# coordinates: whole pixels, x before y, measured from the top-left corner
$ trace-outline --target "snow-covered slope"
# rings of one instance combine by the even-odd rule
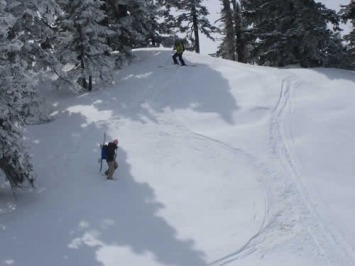
[[[9,189],[2,188],[0,195],[0,265],[33,266],[91,265],[158,266],[166,265],[189,266],[209,265],[268,266],[282,265],[293,266],[355,265],[355,239],[353,203],[355,199],[355,152],[354,117],[355,80],[353,72],[330,69],[277,69],[251,66],[190,53],[185,54],[186,61],[193,66],[179,67],[171,66],[170,51],[158,49],[142,49],[134,52],[136,57],[133,63],[119,72],[111,88],[75,97],[57,92],[51,93],[51,99],[57,110],[57,119],[48,124],[29,127],[26,136],[38,176],[38,189],[33,192],[19,191],[15,202]],[[98,171],[99,145],[102,141],[103,132],[121,141],[118,156],[119,168],[113,181],[106,181]]]

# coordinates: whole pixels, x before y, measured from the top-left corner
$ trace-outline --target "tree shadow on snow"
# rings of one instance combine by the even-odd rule
[[[118,83],[111,89],[105,91],[106,96],[101,103],[95,106],[99,109],[115,108],[118,115],[132,120],[144,122],[148,120],[157,122],[153,112],[164,112],[167,108],[173,111],[190,109],[196,112],[210,114],[216,114],[228,123],[233,124],[233,113],[239,109],[235,98],[231,93],[231,86],[228,81],[217,71],[205,64],[195,64],[191,66],[184,67],[171,65],[171,62],[164,62],[166,58],[170,59],[170,53],[166,51],[157,51],[154,53],[150,51],[141,51],[136,53],[137,58],[142,57],[142,59],[122,70],[117,77]],[[150,65],[145,60],[147,53],[155,59],[149,58]],[[185,58],[186,64],[190,64],[189,60]]]
[[[80,218],[83,220],[78,225],[78,230],[74,235],[69,247],[73,248],[74,252],[81,253],[81,249],[94,249],[96,260],[100,262],[104,265],[114,265],[109,262],[115,262],[115,265],[133,265],[134,260],[129,257],[139,255],[142,266],[147,258],[156,261],[162,265],[206,265],[203,259],[203,253],[194,249],[192,240],[182,240],[178,239],[176,230],[162,218],[158,216],[159,210],[165,206],[157,201],[153,189],[146,183],[139,183],[134,180],[130,173],[130,166],[127,162],[127,155],[125,151],[120,149],[119,156],[119,168],[115,176],[118,180],[110,181],[104,181],[104,188],[100,197],[100,201],[105,207],[99,208],[93,213],[88,213]],[[107,195],[103,195],[107,189]]]
[[[64,265],[131,265],[138,260],[142,266],[149,260],[156,261],[158,265],[198,266],[205,265],[204,254],[196,249],[192,240],[178,238],[176,229],[157,213],[165,206],[157,201],[153,188],[146,183],[138,183],[132,176],[125,149],[120,147],[118,156],[119,168],[115,174],[117,180],[107,181],[98,171],[97,157],[99,153],[97,145],[102,141],[102,132],[108,129],[99,122],[90,122],[82,114],[65,111],[56,120],[48,124],[33,126],[26,138],[31,147],[34,165],[38,173],[38,191],[32,195],[19,193],[14,211],[2,217],[0,231],[1,235],[0,248],[1,252],[0,264],[11,264],[19,266],[51,265],[55,266]],[[93,139],[98,139],[97,143],[89,143]],[[92,157],[92,162],[86,159]]]
[[[98,146],[102,140],[103,132],[127,119],[144,125],[147,121],[159,124],[158,114],[170,110],[191,110],[202,113],[216,114],[228,123],[233,124],[233,114],[238,108],[237,103],[231,92],[230,84],[218,72],[203,64],[193,67],[180,67],[170,66],[159,68],[160,64],[170,56],[169,52],[157,52],[153,54],[157,59],[149,64],[138,62],[120,71],[115,88],[69,98],[61,104],[57,119],[50,123],[31,127],[26,141],[30,144],[36,171],[42,175],[38,177],[39,191],[33,195],[21,194],[13,212],[6,214],[1,223],[1,233],[0,250],[4,251],[0,258],[0,264],[12,264],[20,266],[49,265],[57,266],[62,265],[131,265],[139,260],[143,266],[147,260],[152,260],[161,265],[193,266],[206,265],[204,254],[196,249],[192,239],[180,239],[175,228],[159,215],[159,211],[164,208],[163,204],[157,201],[153,188],[147,183],[138,183],[132,174],[127,158],[135,154],[127,154],[123,147],[119,149],[119,168],[116,174],[117,181],[106,181],[98,172],[98,165],[96,161],[99,155]],[[152,55],[142,51],[143,57]],[[92,161],[88,162],[87,157],[91,157]],[[29,215],[30,211],[37,215]],[[89,144],[91,140],[98,140]],[[82,113],[82,107],[86,113]]]

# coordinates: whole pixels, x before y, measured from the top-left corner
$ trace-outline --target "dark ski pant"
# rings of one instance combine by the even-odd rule
[[[177,58],[177,56],[179,60],[181,64],[181,65],[185,65],[185,63],[182,57],[182,53],[178,53],[176,52],[172,57],[174,61],[174,64],[178,64]]]
[[[114,160],[115,161],[111,161],[107,162],[109,169],[108,167],[107,173],[107,177],[108,179],[112,179],[113,177],[113,175],[115,171],[118,167],[118,165],[116,161]]]

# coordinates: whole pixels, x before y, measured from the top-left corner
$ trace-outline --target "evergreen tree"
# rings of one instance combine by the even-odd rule
[[[130,8],[130,13],[133,18],[132,29],[137,33],[137,37],[133,44],[133,47],[138,47],[157,46],[161,41],[161,33],[164,33],[165,31],[163,24],[158,22],[158,17],[161,13],[161,11],[155,3],[151,0],[146,0],[142,2],[137,0],[137,3]]]
[[[24,116],[26,123],[38,123],[49,120],[48,111],[48,107],[43,98],[39,96],[39,93],[35,86],[35,81],[36,73],[48,66],[45,61],[45,53],[40,44],[44,42],[49,35],[48,33],[47,26],[43,23],[53,11],[50,7],[55,3],[51,0],[45,2],[40,0],[27,1],[25,0],[19,0],[15,1],[4,1],[6,4],[6,12],[13,15],[14,19],[14,22],[8,32],[8,39],[16,39],[24,44],[19,49],[17,53],[26,64],[27,75],[32,75],[31,81],[28,85],[22,96],[26,98],[25,103],[22,108],[22,116]]]
[[[323,66],[328,66],[329,51],[342,51],[341,47],[332,47],[340,44],[333,41],[334,37],[334,31],[338,31],[339,18],[333,10],[327,9],[322,3],[317,3],[313,0],[242,0],[244,10],[243,14],[247,21],[250,28],[248,37],[252,42],[252,57],[248,61],[255,61],[259,64],[267,64],[275,66],[282,66],[290,64],[299,64],[304,67]],[[333,31],[328,28],[328,23],[333,24]]]
[[[173,16],[172,17],[170,11],[165,18],[165,20],[171,28],[178,28],[181,33],[185,33],[187,39],[193,43],[194,50],[198,53],[200,52],[200,43],[199,32],[200,32],[209,38],[213,40],[212,34],[218,32],[218,28],[212,25],[207,18],[208,12],[207,8],[202,4],[202,0],[159,0],[158,3],[166,7],[169,11],[172,10],[177,13],[176,17]]]
[[[105,0],[104,4],[102,8],[107,16],[104,21],[104,25],[108,27],[113,33],[108,39],[108,44],[113,51],[119,51],[122,55],[120,59],[121,62],[125,61],[126,58],[130,56],[130,52],[135,39],[139,34],[133,30],[133,26],[134,19],[131,15],[129,11],[130,6],[134,5],[135,0],[131,1],[113,0]]]
[[[102,8],[103,2],[98,0],[61,0],[60,4],[64,12],[57,20],[56,25],[59,29],[60,34],[56,40],[54,48],[55,57],[58,58],[62,65],[66,66],[70,69],[56,69],[57,73],[59,77],[57,86],[61,86],[70,84],[74,90],[79,91],[83,88],[89,91],[92,90],[93,79],[97,84],[104,83],[109,83],[112,79],[112,71],[114,64],[114,58],[110,55],[111,49],[107,44],[107,40],[113,32],[107,27],[101,24],[105,18],[105,14]]]
[[[0,0],[0,35],[0,136],[0,167],[12,186],[15,187],[22,183],[26,180],[33,184],[34,178],[33,168],[30,162],[29,156],[25,149],[22,138],[23,134],[23,125],[24,123],[22,113],[23,107],[27,102],[32,100],[27,95],[27,90],[31,80],[31,76],[26,58],[22,58],[22,49],[26,44],[22,35],[27,35],[25,31],[20,32],[14,29],[18,26],[16,22],[23,17],[18,17],[10,12],[12,7],[7,0]]]
[[[163,23],[158,23],[158,16],[163,12],[161,8],[158,7],[153,0],[133,0],[129,1],[121,0],[105,0],[102,9],[106,13],[106,18],[102,23],[110,29],[113,33],[108,40],[108,44],[113,51],[119,51],[118,66],[127,60],[126,59],[131,57],[131,49],[138,47],[157,46],[161,41],[161,37],[160,33],[163,32]]]
[[[351,2],[347,5],[342,6],[340,13],[344,22],[350,21],[352,25],[352,29],[350,33],[344,36],[344,38],[348,43],[347,47],[349,56],[348,55],[350,67],[354,69],[355,67],[355,1],[351,0]]]

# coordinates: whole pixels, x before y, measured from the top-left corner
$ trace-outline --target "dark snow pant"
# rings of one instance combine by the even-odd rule
[[[176,52],[173,56],[174,64],[178,64],[177,58],[177,56],[179,60],[181,64],[181,65],[185,65],[185,63],[182,57],[182,53],[178,53]]]

